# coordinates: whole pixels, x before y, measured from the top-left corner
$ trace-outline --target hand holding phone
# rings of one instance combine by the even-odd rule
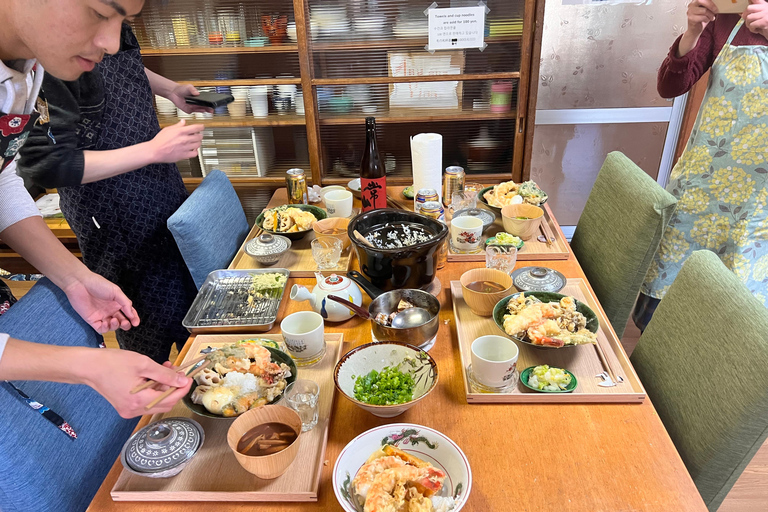
[[[717,8],[720,13],[736,13],[740,14],[746,9],[749,4],[749,0],[711,0]]]
[[[201,92],[196,96],[189,96],[185,97],[185,102],[188,104],[202,106],[211,108],[215,108],[226,105],[234,101],[234,97],[229,94],[206,92]]]

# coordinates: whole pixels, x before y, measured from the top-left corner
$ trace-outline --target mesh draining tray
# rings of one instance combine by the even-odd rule
[[[290,270],[282,268],[266,269],[216,270],[208,275],[184,320],[182,325],[192,333],[215,333],[269,331],[276,320],[277,314],[287,283],[281,287],[261,292],[266,296],[249,299],[254,274],[278,273],[289,277]]]

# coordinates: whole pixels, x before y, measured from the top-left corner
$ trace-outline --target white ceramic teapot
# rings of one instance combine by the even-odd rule
[[[335,274],[326,277],[321,273],[315,272],[317,283],[311,293],[306,287],[299,285],[293,285],[290,295],[291,300],[302,301],[309,300],[313,310],[321,315],[326,321],[335,322],[345,321],[354,316],[353,312],[343,305],[327,299],[327,295],[332,294],[348,300],[357,305],[362,305],[362,294],[356,283],[346,277]]]

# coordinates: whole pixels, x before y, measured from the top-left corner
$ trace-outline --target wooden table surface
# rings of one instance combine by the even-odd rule
[[[450,280],[457,280],[466,269],[485,266],[480,263],[449,263],[437,273],[440,283],[441,322],[436,345],[429,351],[438,363],[440,374],[438,387],[428,398],[398,417],[389,419],[378,418],[360,409],[339,395],[335,395],[325,465],[322,470],[318,503],[207,503],[113,502],[109,494],[123,466],[117,460],[88,510],[111,510],[123,512],[182,510],[188,511],[233,510],[278,510],[282,511],[341,510],[332,488],[333,465],[342,448],[357,435],[371,428],[388,423],[405,422],[425,425],[443,432],[460,446],[469,459],[473,475],[473,483],[469,499],[463,510],[469,512],[562,510],[567,511],[703,511],[707,509],[649,399],[640,404],[541,405],[537,404],[468,405],[465,398],[450,291]],[[342,324],[326,324],[327,332],[344,332],[345,351],[372,340],[368,321],[355,317]],[[572,255],[569,260],[536,262],[560,271],[568,277],[585,277],[578,263]],[[308,303],[291,301],[286,297],[280,307],[278,321],[293,311],[310,309]],[[314,286],[314,279],[290,279],[288,287],[295,283]],[[271,332],[279,333],[279,322]],[[520,262],[519,267],[533,262]]]

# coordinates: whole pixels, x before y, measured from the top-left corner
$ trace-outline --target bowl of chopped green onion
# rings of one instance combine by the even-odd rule
[[[412,345],[394,342],[374,342],[354,348],[343,356],[337,364],[334,371],[334,383],[343,396],[363,409],[376,416],[388,418],[400,415],[430,393],[436,386],[438,379],[438,371],[436,362],[428,353]]]

